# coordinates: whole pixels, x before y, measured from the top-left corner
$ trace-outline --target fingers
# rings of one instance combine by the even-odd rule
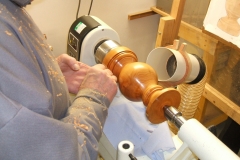
[[[83,63],[78,61],[78,64],[81,70],[82,69],[85,68],[83,69],[87,69],[92,68],[86,64]]]
[[[103,65],[101,63],[90,68],[87,73],[80,87],[80,89],[86,88],[90,88],[98,91],[107,97],[110,101],[110,103],[113,99],[117,91],[117,87],[116,80],[117,82],[117,77],[113,75],[113,73]]]
[[[80,67],[77,60],[74,58],[66,54],[65,53],[66,59],[65,57],[66,62],[71,68],[71,69],[76,71],[80,69]]]
[[[101,64],[97,64],[93,66],[93,68],[105,70],[103,69],[107,69],[105,65]]]
[[[92,67],[98,69],[99,69],[104,71],[106,74],[108,76],[116,82],[117,81],[117,77],[114,75],[113,75],[112,71],[107,68],[107,67],[102,64],[97,64]]]
[[[80,69],[80,67],[77,60],[73,57],[72,57],[67,54],[62,54],[57,58],[58,64],[61,66],[65,66],[63,65],[69,66],[72,70],[76,71]]]
[[[114,75],[112,75],[111,77],[116,83],[117,81],[117,77]]]

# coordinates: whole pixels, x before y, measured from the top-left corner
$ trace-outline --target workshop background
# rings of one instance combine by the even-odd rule
[[[185,9],[187,8],[183,14],[182,20],[188,23],[182,23],[179,32],[179,39],[188,42],[188,52],[196,54],[203,58],[207,65],[208,73],[208,79],[199,105],[195,117],[207,127],[213,125],[217,125],[218,129],[222,130],[226,130],[224,122],[229,116],[239,122],[240,120],[239,115],[240,93],[239,73],[239,67],[240,53],[239,49],[218,37],[210,35],[203,31],[202,22],[204,18],[200,16],[202,11],[206,12],[207,8],[205,5],[200,5],[197,3],[204,4],[210,0],[201,0],[199,1],[187,1]],[[158,29],[160,15],[157,14],[133,20],[128,20],[128,15],[134,13],[150,9],[151,6],[156,6],[158,0],[123,0],[119,1],[113,0],[103,0],[99,1],[93,1],[93,3],[90,15],[96,16],[116,31],[120,35],[121,44],[129,48],[136,53],[140,61],[145,62],[148,55],[155,47]],[[77,0],[35,0],[27,9],[30,14],[40,28],[47,36],[49,44],[53,47],[53,52],[57,55],[67,52],[67,39],[69,28],[76,18],[78,4]],[[88,14],[91,1],[87,0],[82,0],[79,12],[78,17]],[[198,10],[191,5],[198,6]],[[201,24],[195,24],[195,22],[201,22]],[[200,21],[195,20],[200,18]],[[189,47],[191,45],[196,47]],[[170,0],[165,0],[169,2]]]
[[[90,14],[99,18],[108,25],[116,31],[120,35],[121,44],[129,48],[136,53],[140,61],[145,62],[148,54],[154,49],[157,32],[158,25],[160,16],[158,14],[134,20],[128,20],[128,14],[129,14],[149,9],[151,7],[156,5],[156,0],[123,0],[119,1],[115,0],[94,0],[92,6]],[[53,52],[57,55],[62,53],[66,53],[67,49],[67,37],[70,26],[75,21],[76,17],[77,9],[79,0],[34,0],[31,5],[26,8],[44,34],[46,34],[49,43],[53,48]],[[87,15],[88,13],[91,1],[89,0],[81,0],[81,4],[78,16]]]

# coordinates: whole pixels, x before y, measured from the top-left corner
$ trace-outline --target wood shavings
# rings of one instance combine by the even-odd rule
[[[60,94],[57,94],[57,98],[58,97],[62,96],[62,93],[58,93]]]
[[[43,47],[45,47],[45,44],[41,43],[40,45]]]
[[[10,36],[12,35],[12,33],[8,31],[5,31],[6,34]]]
[[[49,65],[48,69],[49,67],[48,74],[53,77],[57,77],[58,73],[57,71],[53,70],[54,69],[50,66]]]
[[[64,76],[63,76],[59,78],[58,81],[59,82],[63,84],[64,80],[65,80]]]
[[[100,96],[106,97],[107,93],[103,93],[105,94],[97,92],[93,90],[92,92],[97,95],[102,95]]]
[[[77,118],[75,116],[74,119],[74,123],[73,121],[74,126],[79,127],[87,131],[89,130],[89,127],[86,125],[85,124],[81,124]]]
[[[89,117],[91,115],[92,116],[97,120],[101,129],[102,129],[102,126],[100,121],[97,116],[96,116],[94,112],[89,112],[88,115]]]
[[[22,31],[22,27],[21,25],[18,29],[21,33]]]
[[[87,125],[81,124],[78,126],[88,131],[89,127]]]
[[[79,147],[82,147],[86,145],[86,140],[84,140],[84,143]]]
[[[47,35],[45,34],[43,34],[43,38],[46,39],[47,39]]]

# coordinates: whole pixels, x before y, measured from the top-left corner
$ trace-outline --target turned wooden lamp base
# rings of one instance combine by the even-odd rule
[[[181,97],[178,91],[172,88],[167,88],[160,90],[153,93],[153,94],[150,98],[150,100],[147,106],[146,111],[146,115],[148,119],[151,123],[156,124],[160,123],[166,120],[164,113],[163,107],[166,106],[173,106],[177,109],[180,103],[181,99]]]
[[[146,115],[149,121],[155,124],[160,123],[166,120],[164,113],[163,106],[172,106],[176,108],[179,106],[181,97],[179,92],[173,88],[164,88],[158,84],[158,78],[156,73],[154,69],[149,65],[141,62],[137,62],[137,56],[131,50],[127,48],[122,46],[118,46],[111,50],[105,56],[102,63],[109,68],[118,79],[119,87],[122,94],[128,99],[132,101],[142,101],[146,107]]]

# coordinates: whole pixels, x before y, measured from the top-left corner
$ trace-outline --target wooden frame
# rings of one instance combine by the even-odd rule
[[[151,10],[155,12],[160,15],[161,15],[160,20],[155,47],[165,46],[171,44],[172,44],[173,40],[180,37],[188,41],[194,45],[200,48],[204,51],[203,58],[207,66],[208,75],[211,75],[212,71],[213,71],[215,66],[213,62],[214,62],[219,55],[225,51],[230,48],[236,49],[240,49],[230,43],[225,41],[219,37],[200,29],[182,21],[181,20],[182,15],[184,6],[186,0],[174,0],[173,3],[171,13],[169,14],[155,7],[151,7]],[[203,95],[201,99],[197,110],[195,114],[195,118],[202,122],[203,122],[204,115],[206,110],[205,105],[207,99],[211,102],[219,109],[223,112],[221,115],[214,117],[208,121],[204,123],[205,126],[216,125],[226,120],[228,116],[234,120],[240,125],[240,108],[234,103],[215,89],[210,85],[208,84],[210,76],[208,76],[207,84],[206,84]],[[134,15],[133,13],[129,19]]]

